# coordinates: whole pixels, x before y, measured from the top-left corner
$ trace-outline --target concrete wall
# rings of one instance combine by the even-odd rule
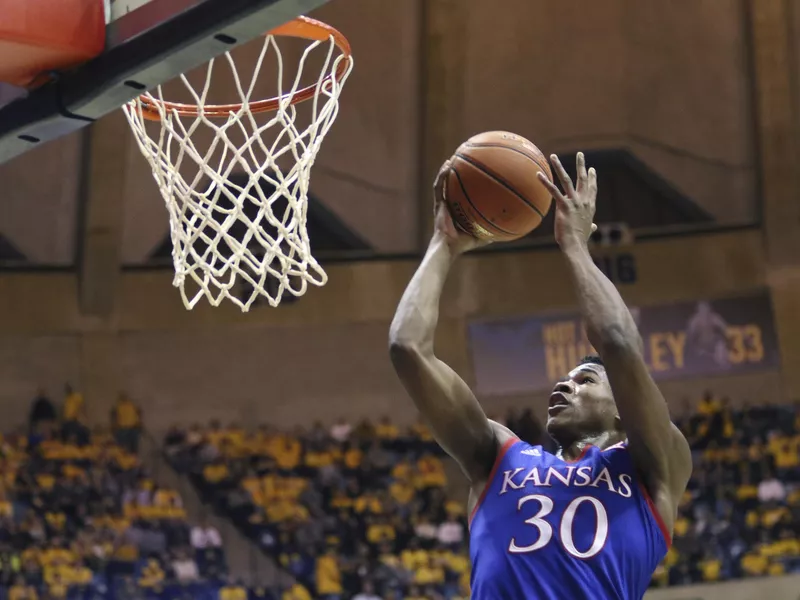
[[[244,316],[231,305],[217,308],[201,305],[190,313],[184,309],[167,273],[126,272],[121,280],[114,314],[105,321],[79,315],[74,276],[53,274],[0,276],[0,409],[11,424],[25,416],[28,401],[40,384],[57,395],[65,381],[71,381],[86,391],[91,418],[104,421],[118,390],[127,390],[144,405],[148,426],[159,431],[173,422],[202,421],[212,418],[250,423],[261,420],[284,424],[386,414],[407,422],[415,415],[391,368],[386,351],[388,327],[397,302],[416,265],[413,261],[340,265],[329,269],[330,283],[322,289],[313,289],[294,305],[256,309]],[[473,383],[472,366],[465,337],[469,318],[532,313],[574,306],[573,292],[564,277],[562,257],[555,251],[468,256],[455,269],[444,296],[437,345],[440,356]],[[640,276],[638,283],[621,287],[626,299],[640,306],[703,297],[713,298],[759,289],[766,285],[763,251],[757,230],[640,244],[635,249]],[[786,394],[776,373],[725,380],[670,383],[663,388],[678,409],[684,396],[695,398],[709,385],[735,397],[761,400]],[[483,399],[488,412],[499,412],[510,406],[530,406],[543,411],[542,396]]]
[[[601,3],[556,3],[543,0],[503,0],[503,10],[484,0],[465,0],[454,9],[466,12],[459,42],[465,44],[463,109],[447,115],[449,130],[460,132],[459,140],[480,131],[494,128],[511,129],[531,138],[546,151],[567,152],[598,147],[628,147],[648,165],[724,223],[750,222],[757,213],[753,112],[746,29],[739,0],[692,1],[606,0]],[[428,182],[419,182],[422,104],[425,100],[421,83],[421,14],[419,1],[333,0],[314,14],[340,28],[352,41],[357,66],[343,94],[339,118],[325,142],[313,174],[311,190],[378,250],[391,253],[414,250],[421,210],[427,211]],[[73,260],[80,139],[77,135],[44,146],[0,168],[0,182],[7,191],[0,209],[0,230],[36,262],[68,264]],[[147,165],[136,149],[129,153],[128,175],[119,184],[125,218],[122,257],[127,264],[142,262],[168,231],[165,210]],[[223,63],[210,102],[237,100]],[[274,95],[274,69],[267,65],[253,96]],[[233,53],[238,65],[253,64],[261,44],[259,40]],[[189,98],[177,83],[164,87],[168,97],[180,100]],[[297,46],[288,44],[285,58],[289,73],[297,55]],[[190,74],[190,81],[197,83],[199,74]],[[118,142],[134,146],[131,138]]]

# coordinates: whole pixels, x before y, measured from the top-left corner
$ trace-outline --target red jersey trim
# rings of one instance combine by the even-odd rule
[[[593,445],[591,444],[586,444],[578,456],[574,459],[570,459],[562,458],[562,461],[566,463],[574,463],[578,462],[584,458]]]
[[[644,485],[639,481],[639,487],[646,501],[648,507],[662,533],[668,549],[671,547],[672,541],[671,535],[662,517],[658,511],[649,493]]]
[[[518,437],[510,437],[503,445],[498,452],[494,463],[482,492],[475,506],[470,514],[468,522],[468,527],[470,527],[473,520],[485,498],[488,493],[491,484],[502,460],[510,448],[516,443],[520,441]]]

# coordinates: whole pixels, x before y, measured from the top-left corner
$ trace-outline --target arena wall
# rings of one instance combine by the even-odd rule
[[[756,161],[751,76],[747,55],[747,26],[739,0],[659,2],[652,0],[607,0],[602,3],[555,3],[542,0],[504,0],[503,10],[484,0],[449,2],[447,10],[463,12],[464,30],[441,44],[464,44],[462,105],[446,113],[450,150],[471,134],[488,129],[511,129],[531,138],[547,152],[572,152],[579,149],[622,147],[631,149],[646,164],[724,223],[754,222],[757,216]],[[372,0],[334,0],[314,14],[333,23],[351,38],[357,65],[344,93],[340,114],[316,162],[311,191],[372,245],[383,253],[416,251],[421,211],[428,212],[429,181],[419,179],[425,134],[420,125],[420,112],[427,101],[422,83],[421,2],[376,3]],[[6,191],[0,213],[0,231],[36,263],[65,265],[74,262],[82,134],[76,134],[33,151],[0,168]],[[119,183],[124,209],[123,263],[142,263],[168,231],[162,202],[148,167],[130,138],[116,142],[129,145],[127,176]],[[236,51],[236,61],[244,66],[255,59],[259,42]],[[269,96],[271,77],[264,76],[256,93]],[[219,88],[223,95],[232,88],[223,81]]]
[[[81,316],[76,303],[77,279],[68,273],[0,275],[0,406],[9,422],[21,422],[27,411],[27,401],[41,384],[57,397],[64,382],[69,380],[87,392],[90,417],[102,422],[119,390],[128,390],[143,406],[149,427],[160,430],[175,421],[218,419],[245,422],[261,420],[284,424],[385,414],[406,422],[415,415],[390,366],[386,350],[388,328],[397,302],[417,263],[409,261],[340,264],[329,267],[330,283],[322,289],[313,289],[296,303],[275,309],[260,307],[243,316],[233,305],[213,308],[202,304],[190,313],[183,308],[168,272],[126,272],[120,281],[114,315],[106,321]],[[437,342],[439,355],[473,383],[472,367],[465,335],[469,318],[499,315],[522,315],[575,307],[573,293],[565,278],[560,253],[551,251],[468,256],[457,266],[445,293]],[[630,302],[643,305],[699,298],[715,298],[764,288],[767,282],[758,231],[739,232],[642,243],[634,248],[640,279],[619,289]],[[706,385],[740,398],[773,399],[784,394],[777,372],[733,379],[668,383],[663,387],[678,411],[684,396],[695,398]],[[541,406],[530,397],[483,398],[488,412],[502,412],[507,406]]]

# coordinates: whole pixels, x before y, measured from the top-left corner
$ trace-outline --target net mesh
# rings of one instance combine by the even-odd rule
[[[310,42],[303,53],[296,74],[284,88],[284,62],[277,36],[267,35],[249,82],[244,82],[230,52],[208,63],[202,85],[194,87],[185,75],[180,78],[198,108],[195,115],[187,115],[175,107],[165,106],[162,87],[127,104],[124,109],[141,151],[149,163],[168,210],[175,276],[172,284],[179,289],[186,309],[192,309],[204,296],[215,307],[227,298],[246,312],[259,298],[276,307],[286,294],[302,296],[309,285],[324,286],[328,277],[311,253],[306,224],[310,170],[324,138],[337,116],[339,95],[352,69],[352,58],[341,53],[334,40]],[[209,116],[206,105],[214,77],[215,64],[222,62],[228,66],[242,106],[230,106],[223,116]],[[264,63],[269,57],[276,61],[278,96],[277,108],[265,116],[251,111],[252,96]],[[325,61],[308,103],[301,105],[305,118],[299,119],[296,98],[310,53],[321,46]],[[156,106],[161,126],[145,117],[149,105]]]

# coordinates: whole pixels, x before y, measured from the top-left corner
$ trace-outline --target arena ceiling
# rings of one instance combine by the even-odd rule
[[[708,222],[724,225],[753,223],[759,216],[751,82],[745,21],[739,2],[665,3],[652,0],[612,0],[596,5],[505,0],[502,12],[486,1],[462,0],[464,25],[458,75],[460,103],[446,113],[452,145],[481,130],[510,129],[534,140],[541,148],[567,156],[579,149],[593,152],[607,184],[606,220],[633,220],[636,227]],[[424,25],[419,3],[370,0],[333,0],[312,15],[333,24],[351,39],[357,65],[342,98],[341,111],[316,163],[312,179],[312,224],[320,248],[391,254],[416,252],[428,204],[421,157],[427,134],[423,118],[427,101],[424,72],[434,48],[420,44]],[[74,267],[83,223],[89,128],[40,147],[0,167],[0,261],[7,266]],[[162,264],[169,255],[167,215],[149,169],[130,136],[117,142],[125,148],[126,167],[117,187],[122,234],[120,260],[127,266]],[[247,63],[260,46],[259,42],[236,50],[236,62]]]

